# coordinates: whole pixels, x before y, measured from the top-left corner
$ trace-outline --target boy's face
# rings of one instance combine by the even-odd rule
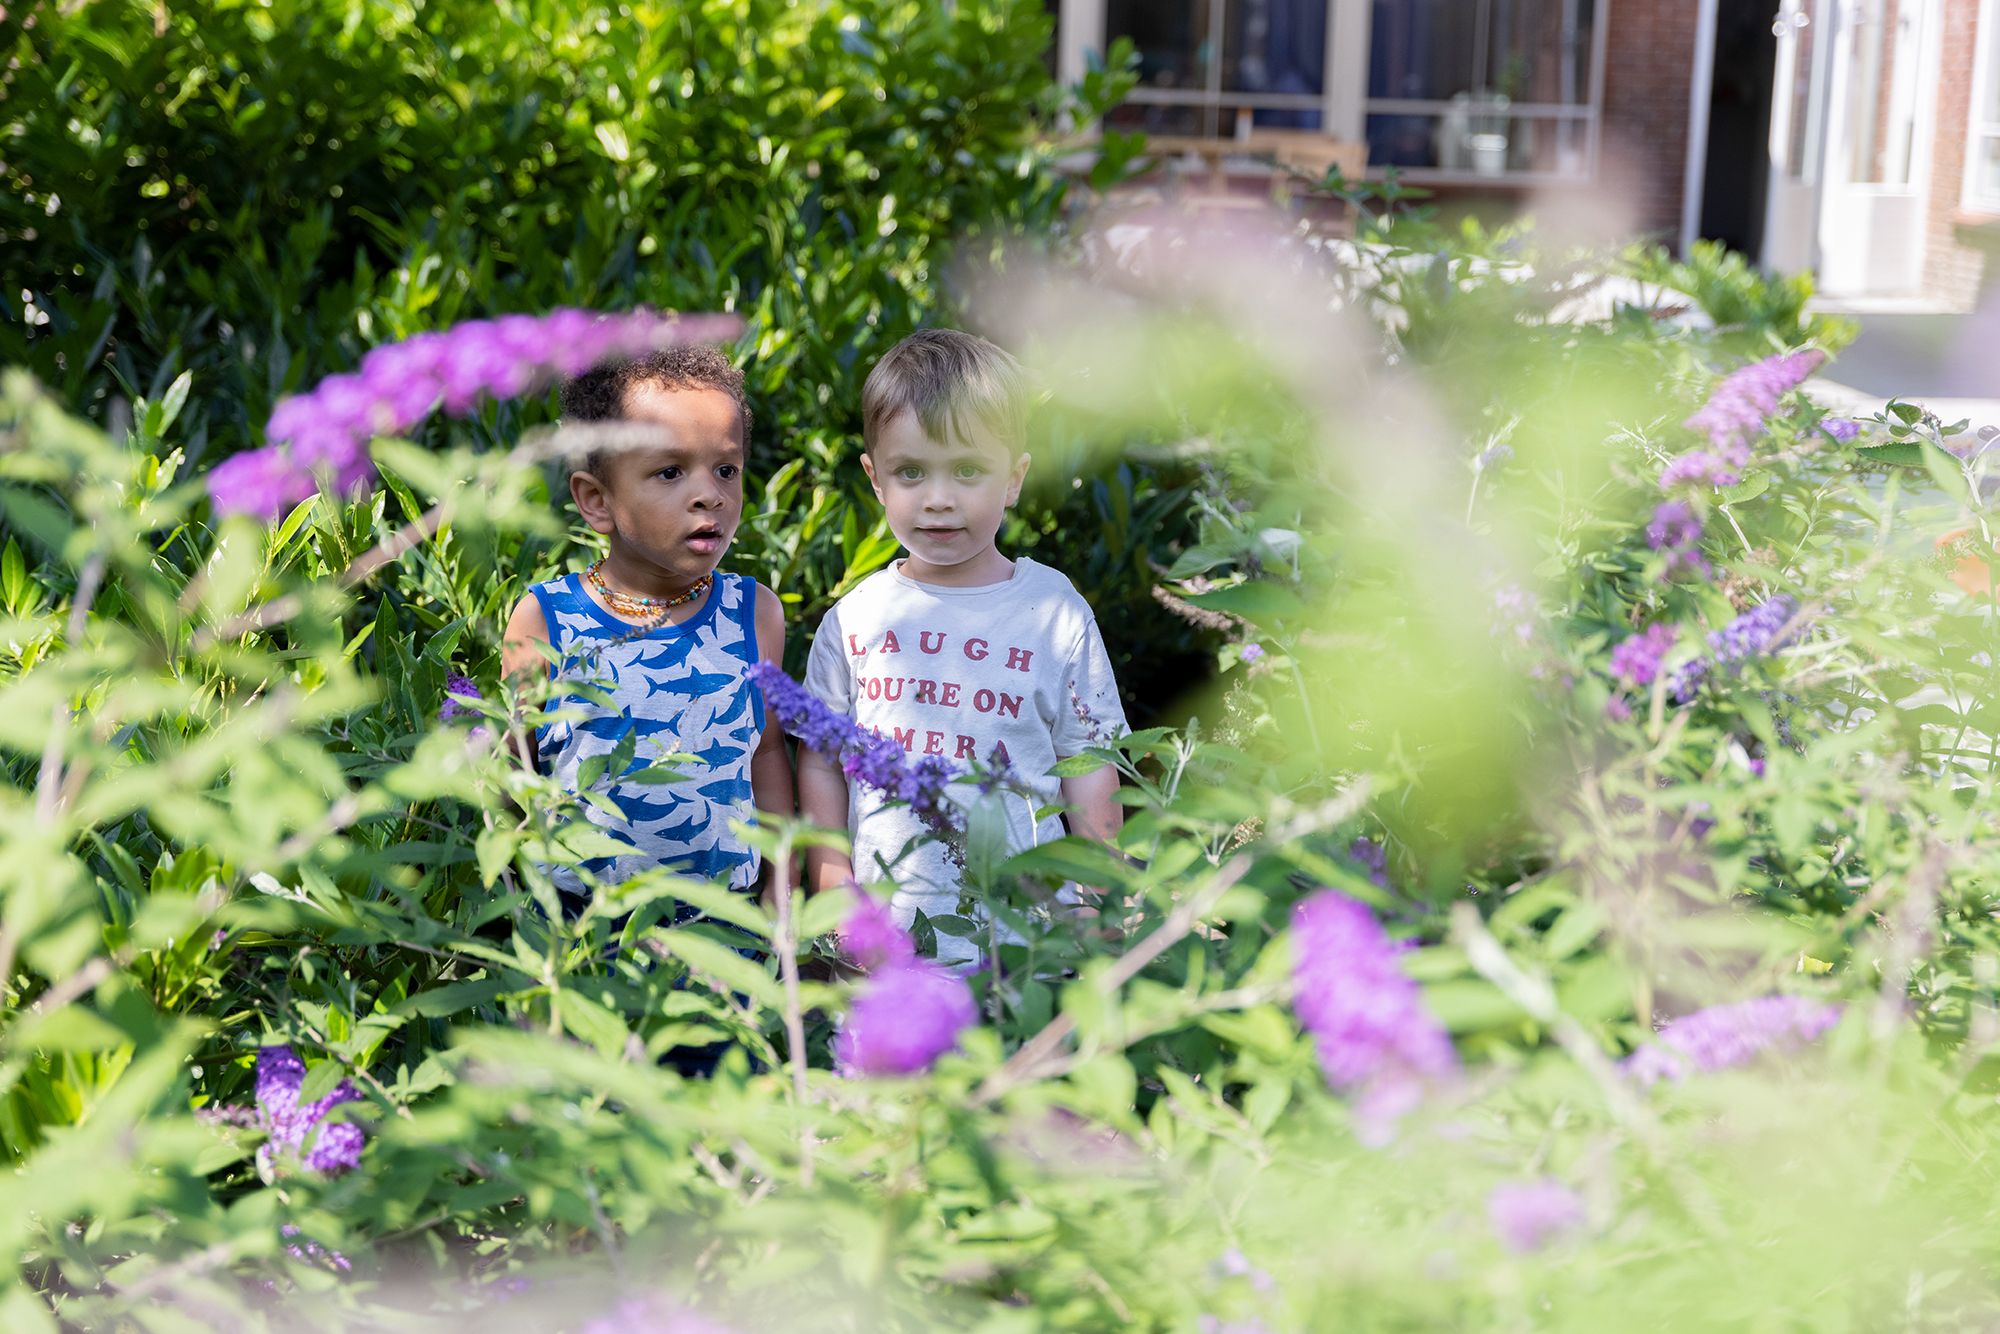
[[[1012,459],[1006,446],[982,424],[972,423],[970,438],[943,443],[928,438],[914,413],[904,410],[880,428],[875,447],[862,461],[897,539],[910,553],[903,572],[918,581],[951,586],[974,586],[1003,580],[1012,566],[994,548],[994,539],[1007,508],[1016,502],[1030,461],[1026,454]]]
[[[598,473],[572,473],[571,490],[579,511],[595,531],[610,536],[609,573],[638,592],[676,592],[713,570],[732,540],[742,515],[744,446],[739,406],[727,392],[707,388],[669,389],[655,382],[640,382],[627,390],[624,417],[631,422],[661,424],[671,433],[667,440],[607,454]]]

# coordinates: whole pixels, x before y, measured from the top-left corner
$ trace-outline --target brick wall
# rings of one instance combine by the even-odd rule
[[[1981,276],[1981,252],[1959,244],[1952,224],[1961,207],[1980,0],[1945,0],[1927,218],[1927,241],[1923,280],[1924,295],[1969,308]]]
[[[1688,118],[1697,18],[1696,0],[1608,0],[1608,34],[1603,111],[1603,136],[1599,178],[1603,189],[1622,198],[1632,214],[1635,229],[1675,245],[1679,234],[1686,163]]]

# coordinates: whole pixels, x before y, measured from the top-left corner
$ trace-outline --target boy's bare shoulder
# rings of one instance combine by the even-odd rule
[[[531,592],[524,596],[511,613],[504,632],[504,639],[508,641],[531,639],[547,642],[550,638],[546,617],[539,599]]]
[[[759,656],[776,661],[782,661],[782,648],[785,637],[785,619],[782,601],[774,591],[760,583],[755,583],[755,606],[754,610]]]

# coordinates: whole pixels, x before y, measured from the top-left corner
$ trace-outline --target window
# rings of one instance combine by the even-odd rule
[[[1104,0],[1105,45],[1123,36],[1131,39],[1140,57],[1139,86],[1106,120],[1116,127],[1173,135],[1226,136],[1236,131],[1238,115],[1248,115],[1255,127],[1320,129],[1326,121],[1329,0]]]
[[[1065,35],[1061,65],[1069,79],[1080,78],[1092,53],[1128,37],[1140,56],[1139,86],[1105,118],[1110,126],[1165,135],[1224,137],[1253,128],[1319,130],[1368,145],[1371,170],[1394,164],[1412,181],[1583,180],[1596,171],[1608,0],[1058,0]],[[1091,47],[1084,33],[1102,33],[1102,45]]]
[[[1596,158],[1603,61],[1603,0],[1374,0],[1366,111],[1371,165],[1396,164],[1413,180],[1474,180],[1495,177],[1578,179],[1592,175]]]
[[[2000,0],[1984,0],[1977,33],[1979,48],[1974,87],[1974,99],[1967,142],[1967,164],[1964,195],[1967,208],[1985,212],[2000,212]]]

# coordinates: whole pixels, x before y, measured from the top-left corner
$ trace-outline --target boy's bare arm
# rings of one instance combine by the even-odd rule
[[[1122,828],[1123,808],[1117,798],[1120,782],[1118,770],[1114,766],[1107,764],[1089,774],[1063,778],[1060,787],[1063,802],[1071,808],[1066,818],[1071,834],[1113,845]]]
[[[792,769],[779,724],[769,716],[757,749],[750,760],[754,803],[760,812],[778,818],[791,818],[796,812],[797,802]],[[755,622],[759,658],[782,666],[785,636],[782,605],[774,592],[759,585],[756,590]]]
[[[814,825],[837,831],[848,831],[849,791],[845,775],[837,766],[816,751],[801,748],[798,781],[801,814]],[[853,876],[852,862],[848,855],[832,848],[817,847],[806,850],[806,885],[814,892],[839,884]]]
[[[551,642],[546,620],[539,599],[529,593],[515,608],[503,632],[501,655],[503,679],[513,681],[525,674],[547,673],[549,664],[537,646]],[[532,768],[537,764],[536,756],[530,756],[526,759]],[[534,740],[530,732],[529,745],[533,748]],[[510,748],[515,744],[510,735],[508,741]]]
[[[530,593],[516,606],[503,632],[501,655],[503,677],[510,680],[523,671],[546,673],[547,661],[536,647],[536,643],[547,644],[552,642],[539,599]]]

